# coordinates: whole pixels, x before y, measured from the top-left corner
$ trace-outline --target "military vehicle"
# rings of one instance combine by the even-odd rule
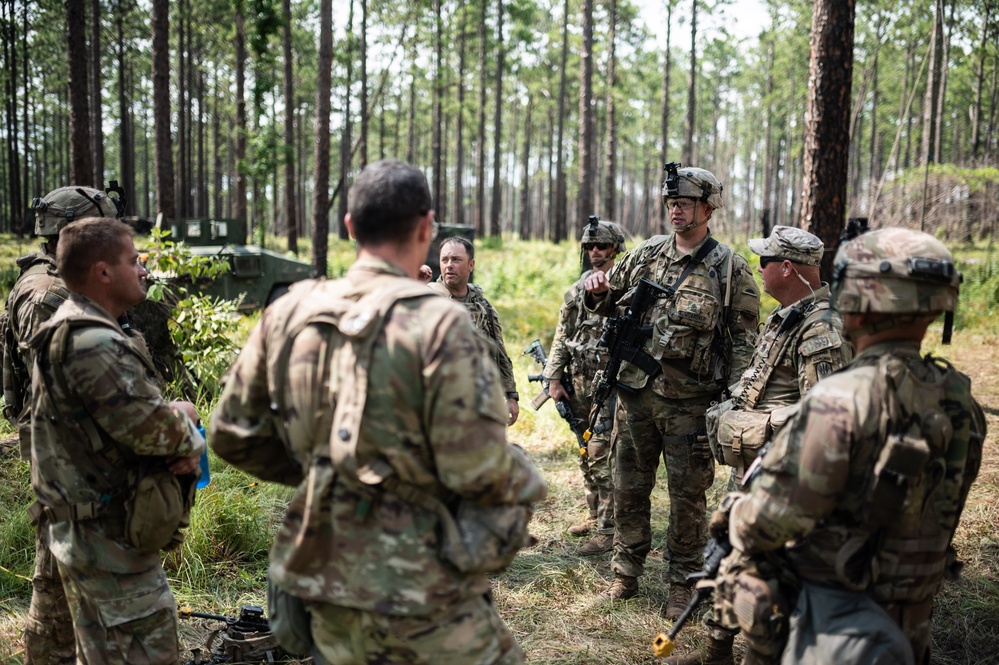
[[[457,225],[441,225],[438,230],[438,234],[429,247],[426,262],[426,264],[432,269],[434,281],[440,276],[440,247],[442,242],[449,237],[463,237],[470,241],[474,242],[475,236],[475,228],[471,226]]]
[[[184,242],[195,256],[213,256],[224,257],[229,263],[230,271],[211,281],[206,280],[195,285],[196,289],[206,295],[229,300],[234,300],[243,294],[240,310],[251,310],[265,307],[285,293],[294,282],[311,277],[312,269],[310,264],[255,245],[230,244],[245,236],[241,222],[231,219],[207,218],[203,219],[158,220],[158,227],[170,229],[173,242]]]

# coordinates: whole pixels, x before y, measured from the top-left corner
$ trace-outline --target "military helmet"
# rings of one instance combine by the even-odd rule
[[[908,229],[892,228],[865,233],[842,245],[836,255],[832,286],[832,299],[836,310],[842,313],[935,314],[954,311],[957,304],[961,274],[957,271],[951,254],[944,244],[929,234]]]
[[[602,221],[597,217],[591,217],[589,222],[584,225],[581,240],[581,245],[592,243],[606,243],[614,246],[618,253],[622,253],[626,251],[625,240],[626,238],[624,233],[616,223],[608,221]]]
[[[57,236],[62,228],[73,221],[88,217],[100,217],[117,218],[120,213],[114,201],[105,193],[93,188],[78,186],[70,186],[54,190],[42,198],[36,198],[31,202],[35,213],[35,233],[40,236]]]
[[[681,167],[675,164],[667,164],[667,176],[662,185],[662,198],[664,205],[669,198],[684,197],[695,199],[706,203],[715,209],[723,207],[723,187],[719,180],[709,171],[695,167]],[[675,171],[669,167],[675,167]]]

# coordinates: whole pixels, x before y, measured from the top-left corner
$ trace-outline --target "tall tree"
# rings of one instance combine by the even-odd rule
[[[368,0],[361,0],[361,19],[360,52],[359,62],[360,66],[360,135],[359,140],[360,166],[361,170],[368,164],[369,105],[367,60],[368,62]]]
[[[578,152],[579,182],[577,220],[584,220],[593,212],[593,184],[591,147],[593,143],[595,122],[592,102],[593,42],[593,0],[584,0],[583,9],[583,40],[580,58],[580,123],[581,127]]]
[[[615,39],[617,20],[617,0],[610,0],[608,11],[608,33],[607,37],[608,47],[607,81],[606,100],[606,140],[603,214],[618,219],[615,214],[617,185],[617,127],[614,101],[616,77]]]
[[[282,6],[283,20],[283,42],[284,76],[283,88],[284,96],[284,208],[288,250],[298,256],[298,230],[295,188],[295,146],[294,123],[295,118],[294,79],[293,63],[292,59],[291,0],[283,0]]]
[[[923,112],[923,133],[921,158],[927,163],[935,163],[937,154],[937,144],[939,140],[937,117],[940,111],[939,107],[941,84],[944,66],[944,11],[943,0],[933,0],[934,8],[934,14],[930,63]]]
[[[662,72],[661,107],[660,106],[661,135],[660,166],[665,165],[668,160],[670,100],[671,37],[672,14],[674,7],[675,0],[668,0],[666,4],[666,39],[664,51],[664,61]],[[660,225],[664,223],[667,213],[665,206],[658,205],[658,216]]]
[[[124,5],[124,0],[117,0],[117,8],[115,18],[117,54],[119,131],[119,182],[125,192],[126,209],[125,214],[131,215],[136,213],[135,196],[135,161],[134,124],[132,120],[130,105],[131,101],[131,91],[128,85],[125,36],[124,32],[128,9]]]
[[[501,119],[503,100],[502,92],[503,88],[504,60],[505,50],[503,38],[503,0],[497,0],[497,45],[495,84],[495,98],[493,148],[493,182],[490,221],[487,235],[492,236],[501,234],[500,217],[502,198],[501,194],[502,124]]]
[[[246,159],[247,119],[246,114],[245,81],[247,55],[244,4],[244,0],[235,0],[235,26],[236,30],[235,51],[235,71],[236,85],[234,141],[235,179],[232,206],[232,215],[240,227],[237,242],[245,245],[248,233],[247,204]]]
[[[552,226],[552,240],[557,243],[567,238],[567,179],[565,171],[565,154],[564,131],[566,109],[567,87],[567,72],[569,5],[569,0],[565,0],[563,9],[562,24],[562,39],[560,59],[560,80],[559,84],[556,157],[556,176],[554,204],[554,222]]]
[[[329,220],[330,140],[330,126],[332,66],[332,0],[321,0],[320,17],[320,43],[319,50],[314,143],[314,165],[315,179],[313,195],[313,253],[312,260],[314,277],[323,277],[327,276]]]
[[[457,101],[455,138],[455,177],[454,202],[452,214],[454,225],[465,225],[464,196],[463,187],[465,150],[464,141],[464,122],[465,62],[467,21],[465,0],[459,0],[458,13],[459,18],[458,37],[458,45],[459,63],[457,79]]]
[[[523,241],[531,238],[530,191],[530,152],[532,133],[533,98],[529,93],[524,126],[524,136],[521,159],[521,184],[519,206],[519,236]]]
[[[434,30],[434,45],[433,76],[434,84],[432,118],[432,192],[434,205],[438,207],[437,212],[438,216],[444,217],[443,204],[444,200],[442,164],[442,109],[444,92],[443,69],[443,42],[444,22],[441,9],[441,0],[433,0]]]
[[[481,0],[480,5],[481,13],[478,30],[479,54],[479,71],[480,81],[478,107],[477,145],[476,194],[476,235],[481,236],[486,234],[485,209],[485,148],[486,134],[485,130],[486,96],[488,81],[486,74],[487,55],[486,40],[486,17],[488,0]]]
[[[343,108],[343,125],[340,146],[340,181],[345,185],[338,202],[337,227],[340,240],[346,240],[349,236],[344,220],[347,210],[347,201],[346,192],[349,185],[349,175],[351,168],[352,119],[351,110],[351,87],[353,83],[353,38],[354,0],[349,0],[347,25],[345,38],[347,45]]]
[[[152,26],[153,96],[155,141],[154,146],[156,209],[168,219],[176,218],[174,187],[174,176],[171,132],[169,41],[169,0],[153,0],[151,16]]]
[[[93,180],[102,190],[104,179],[104,153],[101,72],[102,57],[101,44],[101,0],[91,0],[90,56],[89,60],[90,70],[88,80],[90,87],[91,150],[93,151]]]
[[[812,25],[808,107],[804,163],[804,184],[801,226],[820,238],[828,249],[824,255],[821,268],[824,281],[831,281],[832,261],[845,220],[849,140],[855,11],[854,0],[815,0]]]
[[[70,105],[70,133],[71,181],[76,184],[101,186],[93,181],[93,161],[91,155],[91,135],[88,79],[87,72],[88,55],[86,49],[84,0],[66,0],[68,69],[69,73],[68,86]],[[154,41],[156,28],[154,19]]]
[[[689,165],[697,158],[694,152],[694,135],[696,124],[697,49],[696,51],[698,0],[692,0],[690,63],[688,85],[687,114],[686,115],[684,148],[682,162]]]

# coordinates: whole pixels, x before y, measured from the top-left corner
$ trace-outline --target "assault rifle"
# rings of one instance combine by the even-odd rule
[[[567,367],[565,373],[567,380],[561,383],[568,397],[562,397],[554,402],[559,415],[568,423],[570,429],[577,439],[580,455],[586,458],[587,452],[587,446],[581,430],[584,423],[583,419],[577,418],[573,414],[571,406],[571,400],[574,396],[574,389]],[[528,375],[529,382],[540,382],[543,391],[531,402],[536,411],[550,398],[548,383],[542,373]],[[540,341],[536,339],[525,348],[523,353],[530,356],[544,368],[547,363],[547,355]]]
[[[292,657],[280,645],[271,631],[269,623],[262,607],[254,605],[243,605],[237,617],[193,611],[189,606],[183,606],[178,609],[178,616],[183,619],[195,618],[221,622],[226,625],[210,633],[203,648],[191,648],[193,659],[185,662],[185,665],[216,665],[226,663],[262,663],[283,662]],[[213,648],[215,639],[221,635],[221,642]],[[202,657],[202,651],[207,652],[208,658]]]
[[[641,326],[640,322],[645,312],[659,298],[672,296],[670,290],[646,278],[641,278],[629,306],[624,315],[607,318],[598,346],[608,349],[608,361],[602,372],[601,377],[593,393],[589,426],[582,436],[585,442],[589,441],[598,423],[600,412],[614,389],[618,387],[617,377],[623,360],[635,365],[653,379],[661,372],[661,364],[643,350],[645,340],[651,336],[652,326]],[[629,389],[625,386],[621,386],[625,390]]]
[[[840,245],[853,239],[869,231],[869,221],[867,217],[853,217],[848,219],[847,225],[841,233],[839,240]]]
[[[674,639],[699,605],[714,592],[710,586],[697,586],[693,597],[672,627],[668,634],[659,633],[654,640],[653,649],[655,657],[664,658],[670,656],[675,647]],[[717,536],[709,540],[704,552],[704,564],[701,572],[691,574],[687,576],[687,582],[695,584],[703,580],[713,580],[717,575],[721,562],[732,550],[732,546],[726,534],[721,536]]]

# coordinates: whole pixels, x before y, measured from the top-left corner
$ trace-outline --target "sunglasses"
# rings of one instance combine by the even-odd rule
[[[759,262],[761,268],[766,267],[768,264],[776,262],[782,262],[786,260],[790,260],[783,257],[778,257],[769,256],[765,257],[761,257]]]
[[[583,246],[584,251],[589,251],[595,249],[602,251],[609,249],[612,245],[609,243],[584,243]]]

